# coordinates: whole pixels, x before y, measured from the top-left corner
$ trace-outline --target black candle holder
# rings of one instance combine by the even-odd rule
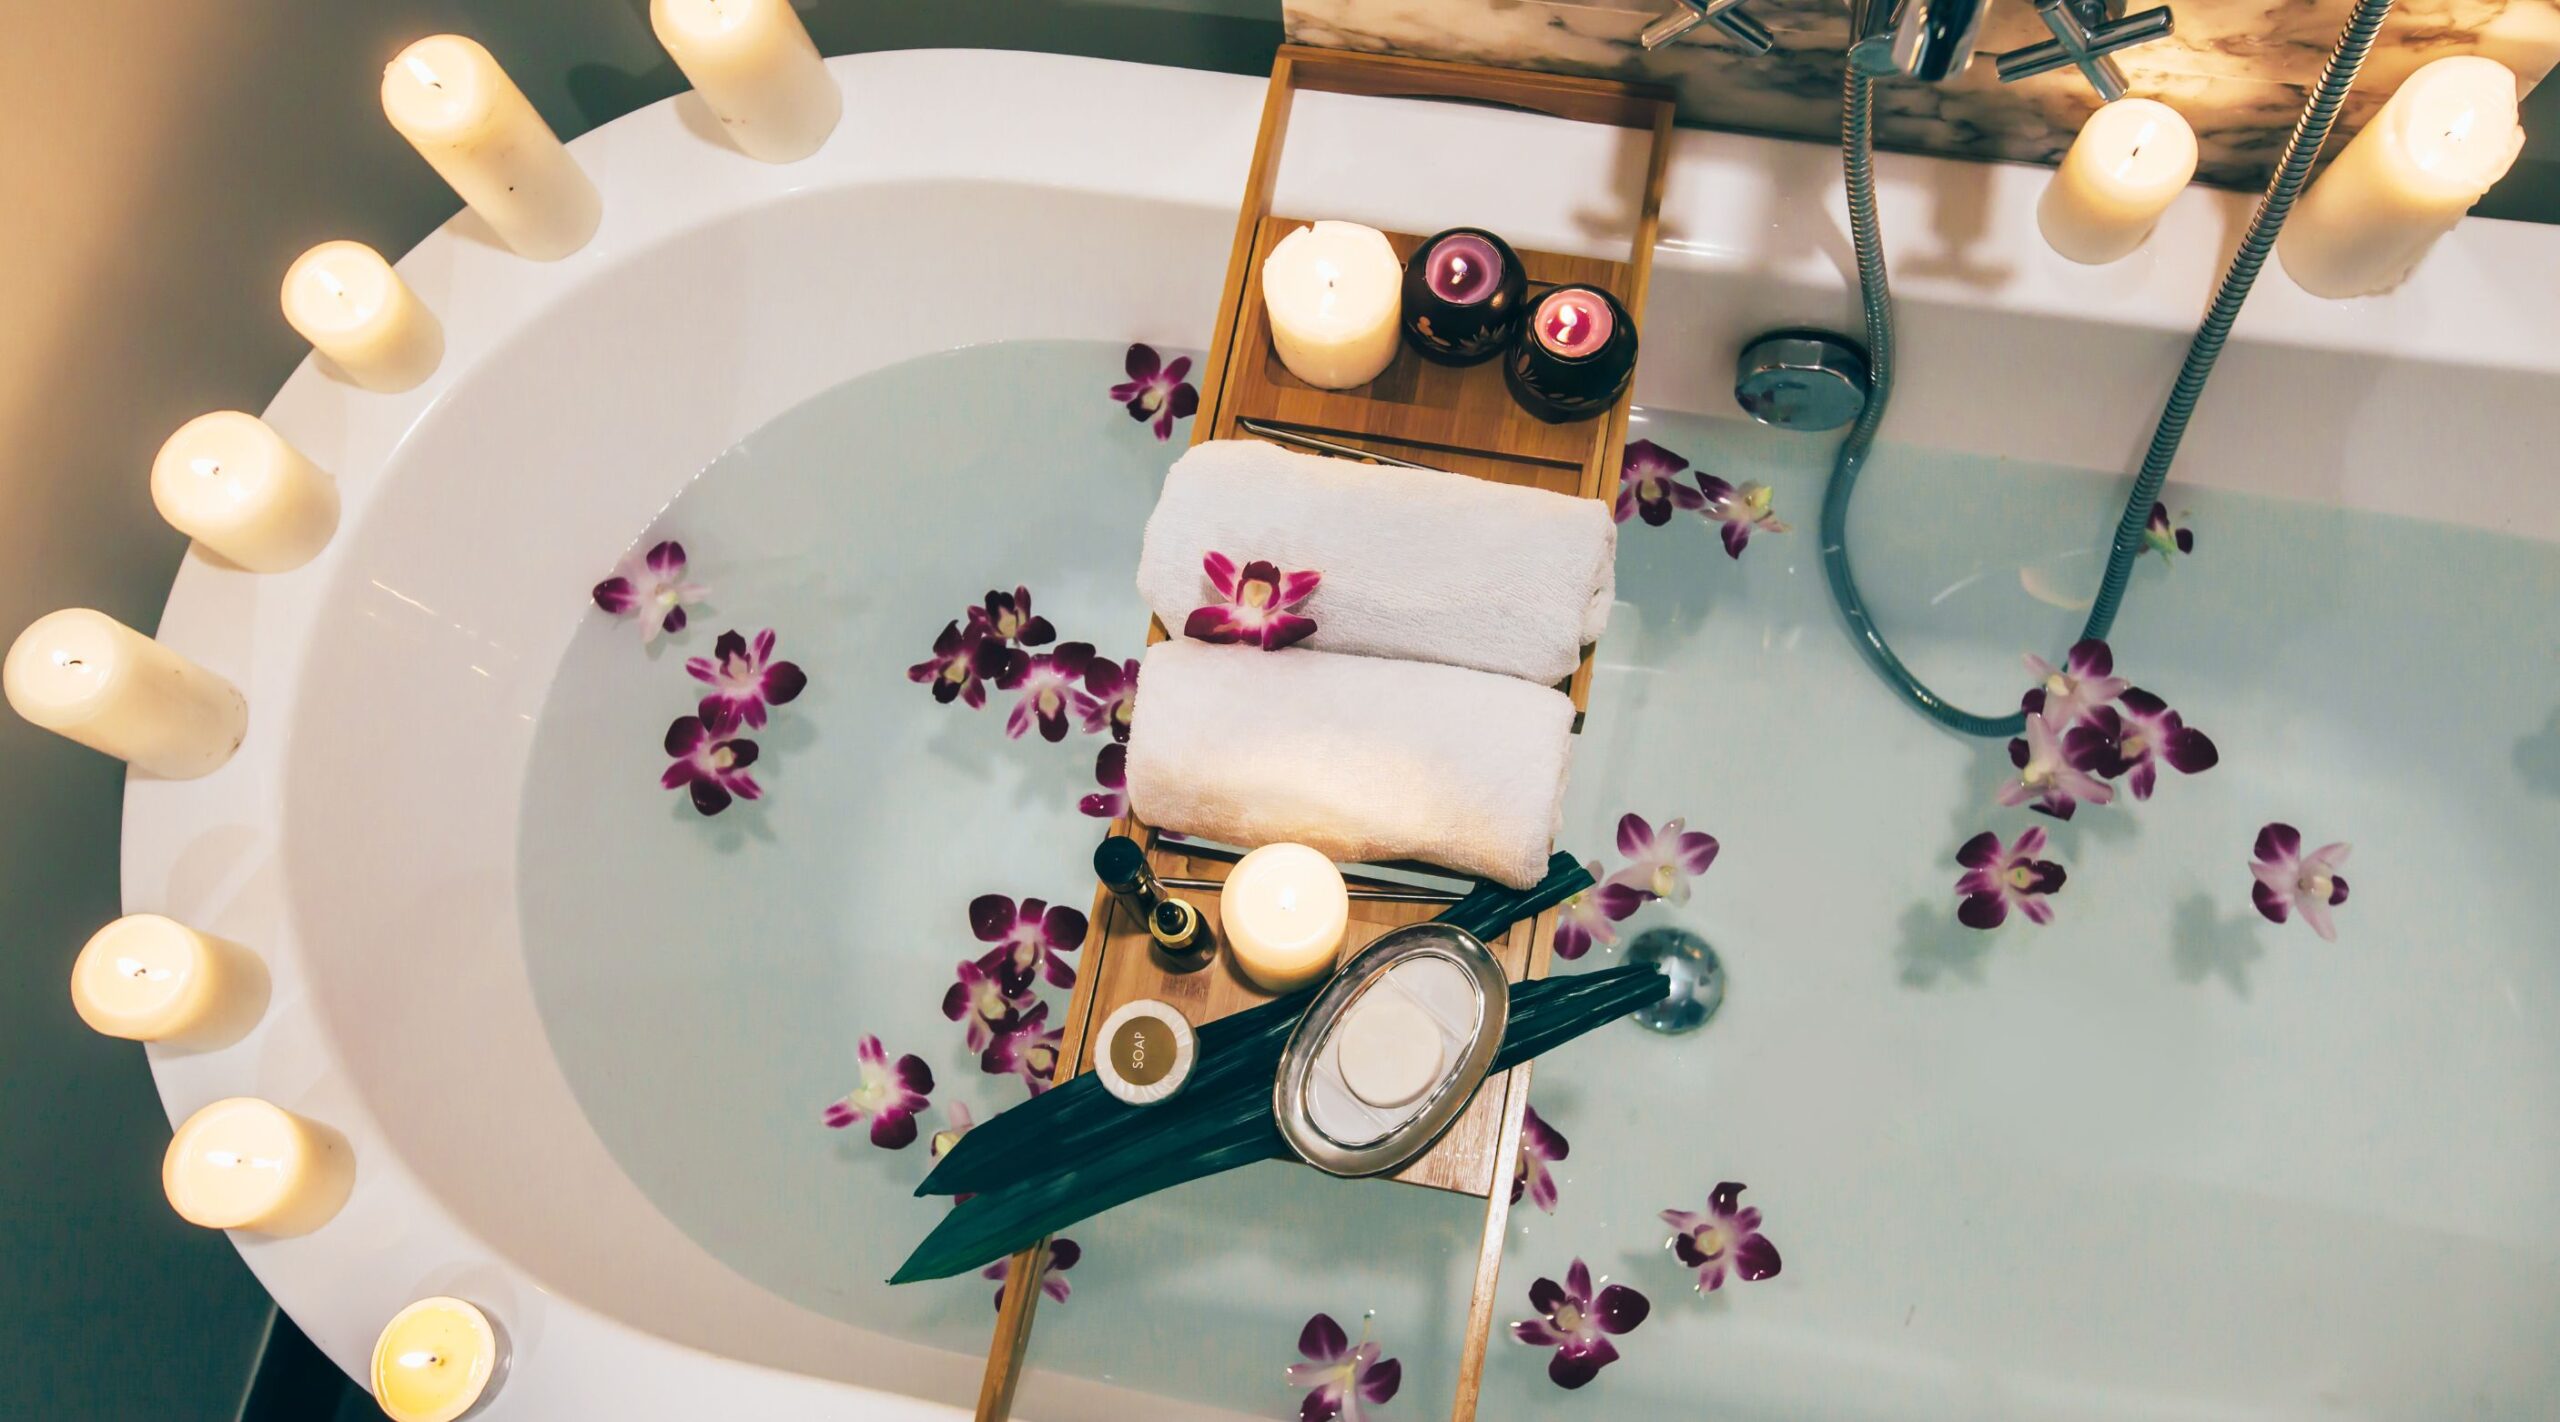
[[[1515,400],[1532,414],[1549,423],[1566,423],[1594,416],[1612,407],[1629,385],[1638,354],[1638,334],[1633,319],[1613,294],[1597,286],[1574,284],[1551,288],[1529,304],[1527,318],[1520,323],[1503,366],[1507,385]],[[1577,354],[1568,354],[1540,330],[1542,323],[1571,326],[1572,322],[1546,323],[1550,303],[1569,293],[1588,293],[1605,309],[1609,327],[1593,347]]]
[[[1402,329],[1407,344],[1429,360],[1448,365],[1473,365],[1498,354],[1512,341],[1521,321],[1528,284],[1517,254],[1500,236],[1481,228],[1463,227],[1445,230],[1426,239],[1406,266],[1402,284]]]

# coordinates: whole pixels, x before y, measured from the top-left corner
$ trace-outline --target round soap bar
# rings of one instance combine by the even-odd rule
[[[1124,1004],[1106,1018],[1098,1036],[1102,1047],[1096,1068],[1106,1090],[1119,1099],[1137,1105],[1155,1104],[1173,1095],[1187,1079],[1196,1060],[1197,1042],[1193,1028],[1177,1009],[1159,1000],[1139,999]]]
[[[1382,984],[1364,993],[1347,1011],[1337,1030],[1339,1067],[1346,1085],[1364,1104],[1383,1109],[1401,1108],[1421,1098],[1442,1076],[1446,1060],[1440,1027],[1426,1012],[1400,993]]]

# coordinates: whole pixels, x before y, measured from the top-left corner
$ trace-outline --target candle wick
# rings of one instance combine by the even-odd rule
[[[435,71],[414,55],[403,59],[404,66],[421,82],[440,91],[443,87]]]

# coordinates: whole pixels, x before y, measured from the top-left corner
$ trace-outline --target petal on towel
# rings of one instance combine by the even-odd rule
[[[1237,594],[1237,570],[1235,562],[1222,553],[1212,551],[1204,554],[1203,565],[1208,582],[1220,597],[1232,602]]]

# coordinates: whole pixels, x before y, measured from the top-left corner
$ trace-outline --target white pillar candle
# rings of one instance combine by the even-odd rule
[[[432,1297],[413,1303],[396,1314],[378,1337],[371,1361],[371,1390],[390,1422],[453,1422],[470,1411],[487,1389],[495,1372],[500,1346],[495,1330],[482,1310],[456,1297]]]
[[[431,35],[407,47],[385,70],[381,91],[384,109],[394,127],[514,252],[539,261],[561,258],[583,247],[600,223],[601,199],[593,184],[517,86],[484,47],[465,36]]]
[[[414,388],[434,371],[444,351],[442,324],[379,254],[362,243],[340,240],[321,243],[302,254],[289,269],[282,287],[282,309],[289,324],[353,383],[379,393],[396,393]]]
[[[1270,992],[1285,992],[1330,973],[1347,929],[1349,905],[1348,889],[1338,869],[1318,851],[1303,845],[1284,843],[1262,846],[1245,855],[1232,869],[1220,892],[1220,925],[1234,962],[1251,981]]]
[[[2065,258],[2090,265],[2111,262],[2131,254],[2148,238],[2160,215],[2192,179],[2199,155],[2193,128],[2172,108],[2151,99],[2125,98],[2102,106],[2088,118],[2045,190],[2038,207],[2039,225],[2048,243]]]
[[[234,1043],[259,1021],[268,1000],[269,984],[263,964],[252,951],[228,940],[205,934],[154,913],[122,917],[93,935],[74,963],[71,987],[75,1009],[86,1024],[104,1035],[194,1050],[210,1050]]]
[[[150,485],[155,506],[169,524],[232,563],[256,573],[284,572],[304,565],[324,547],[338,525],[339,501],[335,482],[259,418],[237,411],[217,411],[187,422],[165,443],[154,462]]]
[[[183,1219],[202,1227],[251,1231],[272,1236],[301,1235],[316,1230],[336,1214],[353,1189],[354,1163],[351,1148],[338,1132],[259,1099],[242,1097],[218,1101],[197,1112],[179,1127],[164,1158],[163,1183],[168,1199]]]
[[[2301,198],[2276,244],[2279,257],[2294,282],[2318,297],[2339,298],[2387,291],[2405,279],[2434,243],[2512,166],[2523,144],[2516,76],[2501,63],[2478,55],[2438,59],[2411,74]]]
[[[0,667],[0,686],[12,708],[25,720],[165,778],[184,779],[207,774],[227,761],[246,735],[246,698],[227,680],[98,611],[68,608],[42,617],[19,636]]]
[[[652,0],[650,15],[654,33],[736,146],[751,157],[770,163],[791,162],[813,154],[833,131],[841,115],[841,95],[803,23],[788,0]]]
[[[1373,381],[1393,361],[1400,344],[1402,266],[1384,235],[1374,228],[1342,221],[1320,221],[1286,235],[1264,260],[1261,285],[1274,346],[1284,366],[1300,380],[1319,388],[1346,389]]]

